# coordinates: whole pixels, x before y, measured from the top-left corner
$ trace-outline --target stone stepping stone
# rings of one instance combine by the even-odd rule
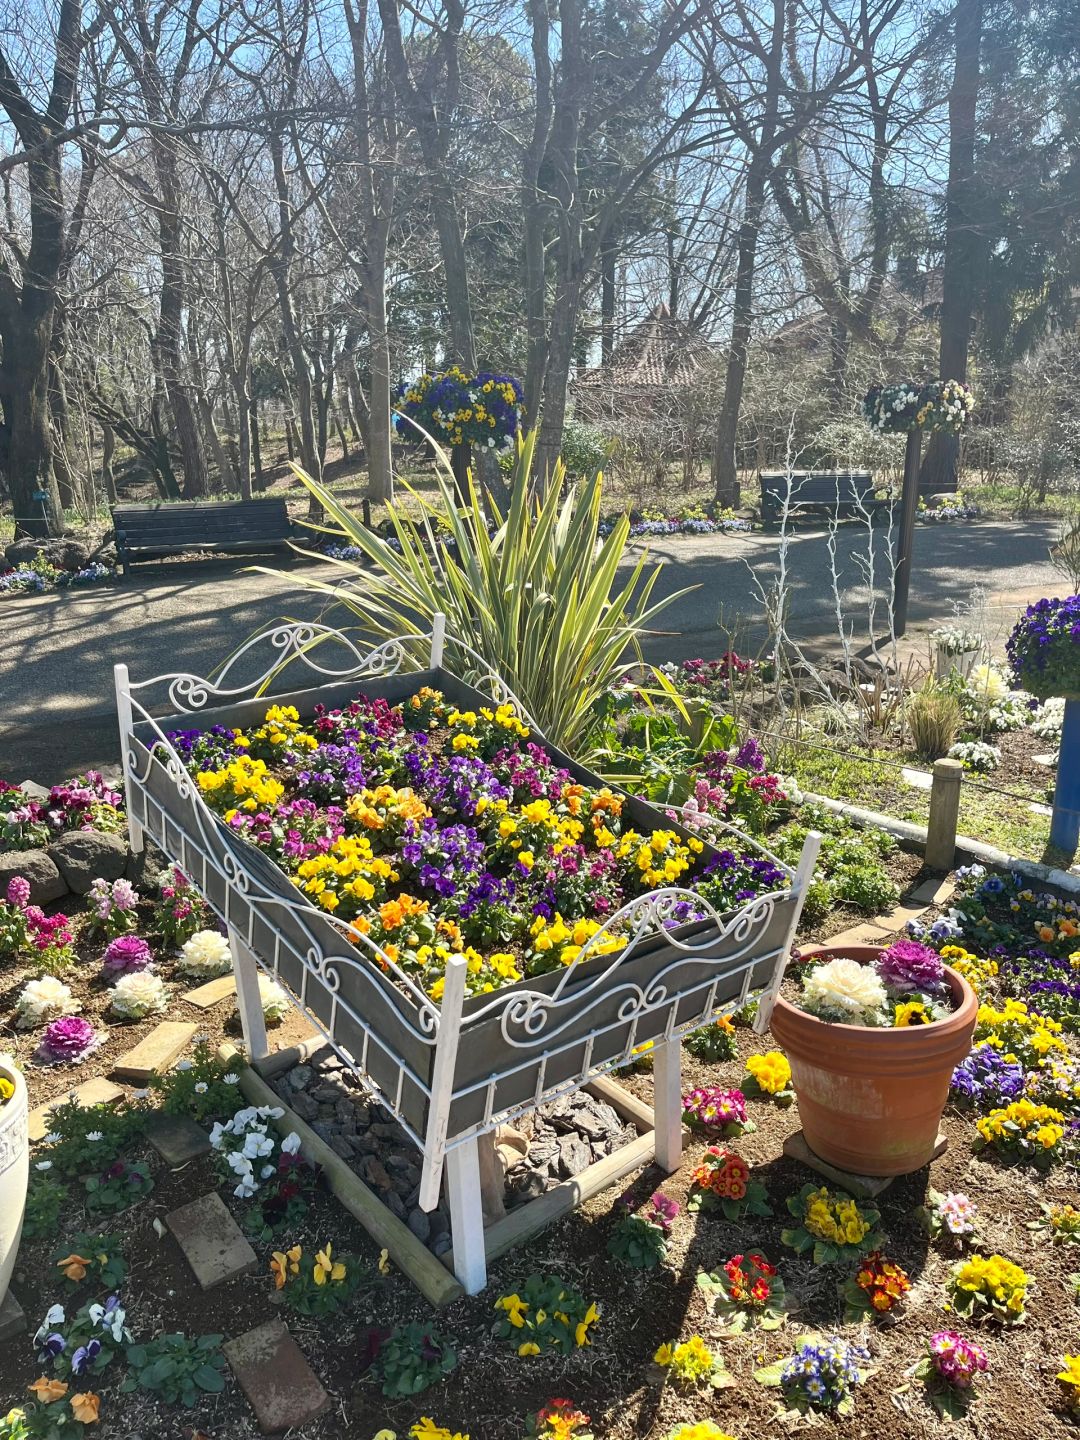
[[[204,1010],[212,1008],[223,1000],[235,995],[236,991],[235,976],[230,973],[208,982],[197,988],[185,993],[181,996],[182,1000]]]
[[[1056,768],[1058,761],[1058,754],[1056,752],[1031,756],[1033,763],[1049,768]]]
[[[954,894],[956,888],[954,883],[948,880],[935,880],[931,878],[924,881],[910,893],[909,899],[914,903],[926,906],[942,904]]]
[[[102,1077],[95,1077],[81,1083],[74,1091],[75,1103],[82,1108],[90,1108],[102,1104],[111,1105],[124,1098],[125,1092],[121,1087]],[[49,1115],[52,1109],[68,1100],[70,1095],[66,1094],[31,1111],[28,1120],[28,1134],[31,1141],[41,1141],[50,1129]]]
[[[25,1313],[14,1294],[9,1290],[0,1306],[0,1343],[24,1334],[27,1329],[27,1321]]]
[[[1053,807],[1042,803],[1032,802],[1028,807],[1032,813],[1042,816],[1051,816],[1053,813]]]
[[[197,1025],[185,1022],[165,1021],[158,1024],[153,1031],[115,1063],[112,1073],[135,1081],[144,1082],[153,1076],[165,1073],[185,1049],[197,1032]]]
[[[821,943],[827,946],[841,948],[856,946],[870,946],[883,944],[885,938],[890,932],[883,924],[870,921],[830,937]]]
[[[325,1412],[331,1404],[330,1398],[285,1325],[277,1318],[225,1343],[223,1352],[244,1394],[254,1411],[260,1431],[268,1436],[302,1428]]]
[[[179,1244],[201,1288],[209,1290],[255,1268],[256,1255],[217,1193],[210,1192],[167,1214],[164,1222]]]
[[[147,1121],[146,1132],[151,1143],[165,1162],[172,1168],[177,1168],[209,1152],[211,1148],[207,1134],[190,1116],[167,1114],[158,1111]]]
[[[909,786],[923,790],[931,790],[934,779],[930,773],[909,767],[902,767],[901,774],[903,779]]]
[[[848,1172],[830,1164],[811,1150],[805,1139],[804,1132],[801,1130],[786,1138],[783,1144],[783,1154],[812,1170],[858,1199],[873,1199],[881,1194],[900,1177],[892,1176],[885,1177],[860,1175]],[[944,1134],[939,1134],[931,1159],[937,1159],[947,1149],[948,1141]]]

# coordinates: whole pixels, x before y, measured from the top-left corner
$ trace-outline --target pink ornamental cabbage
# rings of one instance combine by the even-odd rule
[[[105,970],[113,973],[122,974],[144,971],[152,966],[154,957],[146,941],[140,937],[132,935],[118,937],[111,941],[105,950],[102,963]]]
[[[878,975],[887,988],[895,994],[914,993],[940,993],[945,986],[944,964],[939,955],[928,947],[914,940],[900,940],[886,948],[879,956],[875,964]]]
[[[45,1028],[43,1046],[47,1056],[56,1062],[65,1063],[77,1063],[86,1058],[101,1042],[102,1038],[88,1020],[80,1016],[73,1015],[59,1018],[49,1023]]]

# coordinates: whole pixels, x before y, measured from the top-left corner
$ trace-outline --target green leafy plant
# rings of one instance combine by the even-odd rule
[[[218,1394],[225,1388],[224,1358],[221,1352],[222,1334],[207,1334],[194,1338],[176,1333],[163,1335],[148,1343],[131,1345],[127,1349],[128,1373],[120,1386],[121,1393],[131,1393],[139,1389],[152,1392],[167,1403],[193,1408],[202,1394]]]
[[[93,1212],[118,1213],[127,1209],[148,1195],[154,1187],[148,1165],[144,1162],[129,1164],[119,1159],[100,1175],[86,1177],[83,1182],[86,1194],[84,1202],[87,1210]]]
[[[382,1384],[382,1393],[390,1399],[421,1394],[452,1371],[458,1363],[457,1353],[451,1337],[422,1322],[417,1321],[397,1326],[381,1345],[374,1369]]]
[[[639,1269],[653,1269],[660,1265],[666,1256],[668,1245],[667,1234],[663,1228],[642,1216],[626,1215],[619,1220],[607,1244],[608,1253],[624,1263]]]
[[[590,1344],[589,1330],[600,1318],[599,1307],[593,1302],[588,1302],[558,1277],[535,1273],[530,1275],[520,1291],[501,1296],[494,1307],[499,1316],[493,1330],[495,1336],[516,1345],[518,1356],[530,1356],[553,1351],[566,1354]]]
[[[188,1115],[200,1124],[234,1113],[240,1100],[239,1073],[245,1062],[237,1054],[227,1063],[221,1060],[204,1037],[196,1042],[186,1069],[175,1068],[164,1075],[152,1077],[150,1084],[161,1095],[161,1109],[167,1113]]]
[[[363,526],[332,492],[298,469],[297,474],[322,505],[336,535],[361,551],[375,569],[327,558],[337,572],[326,580],[301,575],[301,583],[355,612],[367,632],[386,637],[424,635],[437,611],[446,615],[448,635],[461,637],[507,682],[548,740],[577,755],[586,757],[602,697],[640,660],[638,638],[676,595],[652,604],[651,597],[660,569],[646,573],[646,556],[636,559],[625,578],[617,573],[629,535],[629,517],[621,516],[605,539],[600,536],[601,481],[599,475],[561,499],[565,470],[560,462],[550,477],[544,498],[538,498],[530,480],[536,436],[531,434],[519,443],[510,505],[505,516],[493,506],[491,526],[478,490],[470,484],[469,503],[460,507],[443,453],[433,500],[412,491],[419,518],[391,506],[390,519],[398,549]],[[473,657],[450,642],[447,657],[466,678],[476,673]],[[450,544],[444,543],[436,526],[440,520],[449,527]],[[363,582],[351,587],[339,586],[350,574]],[[417,659],[427,650],[419,643]]]
[[[271,1269],[288,1305],[300,1314],[322,1317],[338,1313],[351,1301],[363,1277],[363,1265],[354,1255],[334,1256],[332,1246],[329,1242],[324,1248],[315,1252],[313,1258],[305,1261],[300,1246],[285,1252],[274,1252],[271,1263]]]
[[[127,1264],[124,1257],[120,1238],[112,1234],[81,1232],[74,1235],[70,1243],[57,1249],[51,1260],[64,1282],[73,1289],[87,1280],[99,1289],[114,1291],[121,1285],[127,1273]]]
[[[61,1215],[69,1203],[70,1193],[67,1186],[43,1173],[32,1171],[27,1194],[22,1234],[24,1238],[32,1240],[51,1239],[58,1233]]]
[[[48,1121],[49,1127],[44,1154],[57,1172],[68,1178],[103,1169],[114,1162],[123,1149],[145,1126],[146,1107],[127,1103],[81,1107],[73,1098],[50,1109]]]
[[[686,1050],[700,1060],[707,1063],[720,1063],[734,1058],[737,1048],[735,1031],[732,1021],[725,1016],[692,1032],[684,1038],[683,1044]]]

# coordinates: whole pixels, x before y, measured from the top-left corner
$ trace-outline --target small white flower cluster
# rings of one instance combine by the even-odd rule
[[[1053,697],[1044,701],[1035,712],[1029,727],[1033,734],[1044,740],[1060,743],[1063,728],[1065,701],[1063,697]]]
[[[300,1137],[293,1131],[280,1141],[268,1132],[268,1122],[278,1119],[285,1113],[281,1107],[268,1106],[251,1107],[238,1110],[228,1123],[215,1122],[208,1140],[239,1180],[232,1193],[239,1198],[251,1198],[263,1183],[277,1173],[276,1157],[278,1152],[289,1155],[296,1154],[300,1148]]]
[[[949,758],[960,760],[966,769],[976,773],[986,773],[994,769],[1000,764],[1001,754],[1000,748],[985,741],[959,741],[952,745],[947,753]]]
[[[39,978],[28,981],[18,999],[16,1007],[15,1024],[17,1029],[31,1029],[63,1016],[77,1013],[81,1007],[68,985],[49,974]]]
[[[183,945],[177,967],[181,973],[197,978],[208,980],[226,974],[232,967],[232,954],[227,939],[216,930],[202,930],[197,932]]]
[[[168,1003],[168,991],[162,978],[150,970],[130,972],[121,976],[109,991],[110,1009],[117,1016],[128,1019],[140,1019],[150,1014],[165,1010]]]
[[[955,625],[939,627],[931,632],[931,641],[947,655],[964,654],[983,649],[983,640],[980,633]]]

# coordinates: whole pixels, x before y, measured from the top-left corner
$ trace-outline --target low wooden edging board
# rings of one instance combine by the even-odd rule
[[[376,1243],[387,1250],[393,1260],[433,1306],[446,1306],[464,1295],[463,1288],[441,1262],[377,1197],[342,1158],[335,1153],[269,1086],[252,1066],[244,1065],[239,1071],[241,1091],[252,1104],[283,1108],[283,1113],[273,1124],[282,1135],[294,1131],[299,1135],[305,1155],[321,1167],[333,1194],[363,1227]],[[217,1052],[225,1063],[233,1061],[240,1052],[226,1041]]]
[[[340,1157],[265,1082],[310,1058],[327,1043],[322,1037],[314,1037],[240,1069],[240,1088],[253,1104],[281,1107],[285,1113],[273,1124],[281,1133],[297,1132],[305,1153],[323,1168],[332,1192],[434,1306],[446,1306],[465,1293],[452,1274],[453,1250],[438,1258],[397,1218]],[[486,1227],[485,1252],[488,1262],[532,1238],[550,1224],[632,1172],[648,1164],[654,1153],[654,1115],[651,1107],[609,1077],[600,1075],[584,1087],[640,1131],[638,1138]],[[227,1041],[217,1052],[227,1063],[240,1053]]]

